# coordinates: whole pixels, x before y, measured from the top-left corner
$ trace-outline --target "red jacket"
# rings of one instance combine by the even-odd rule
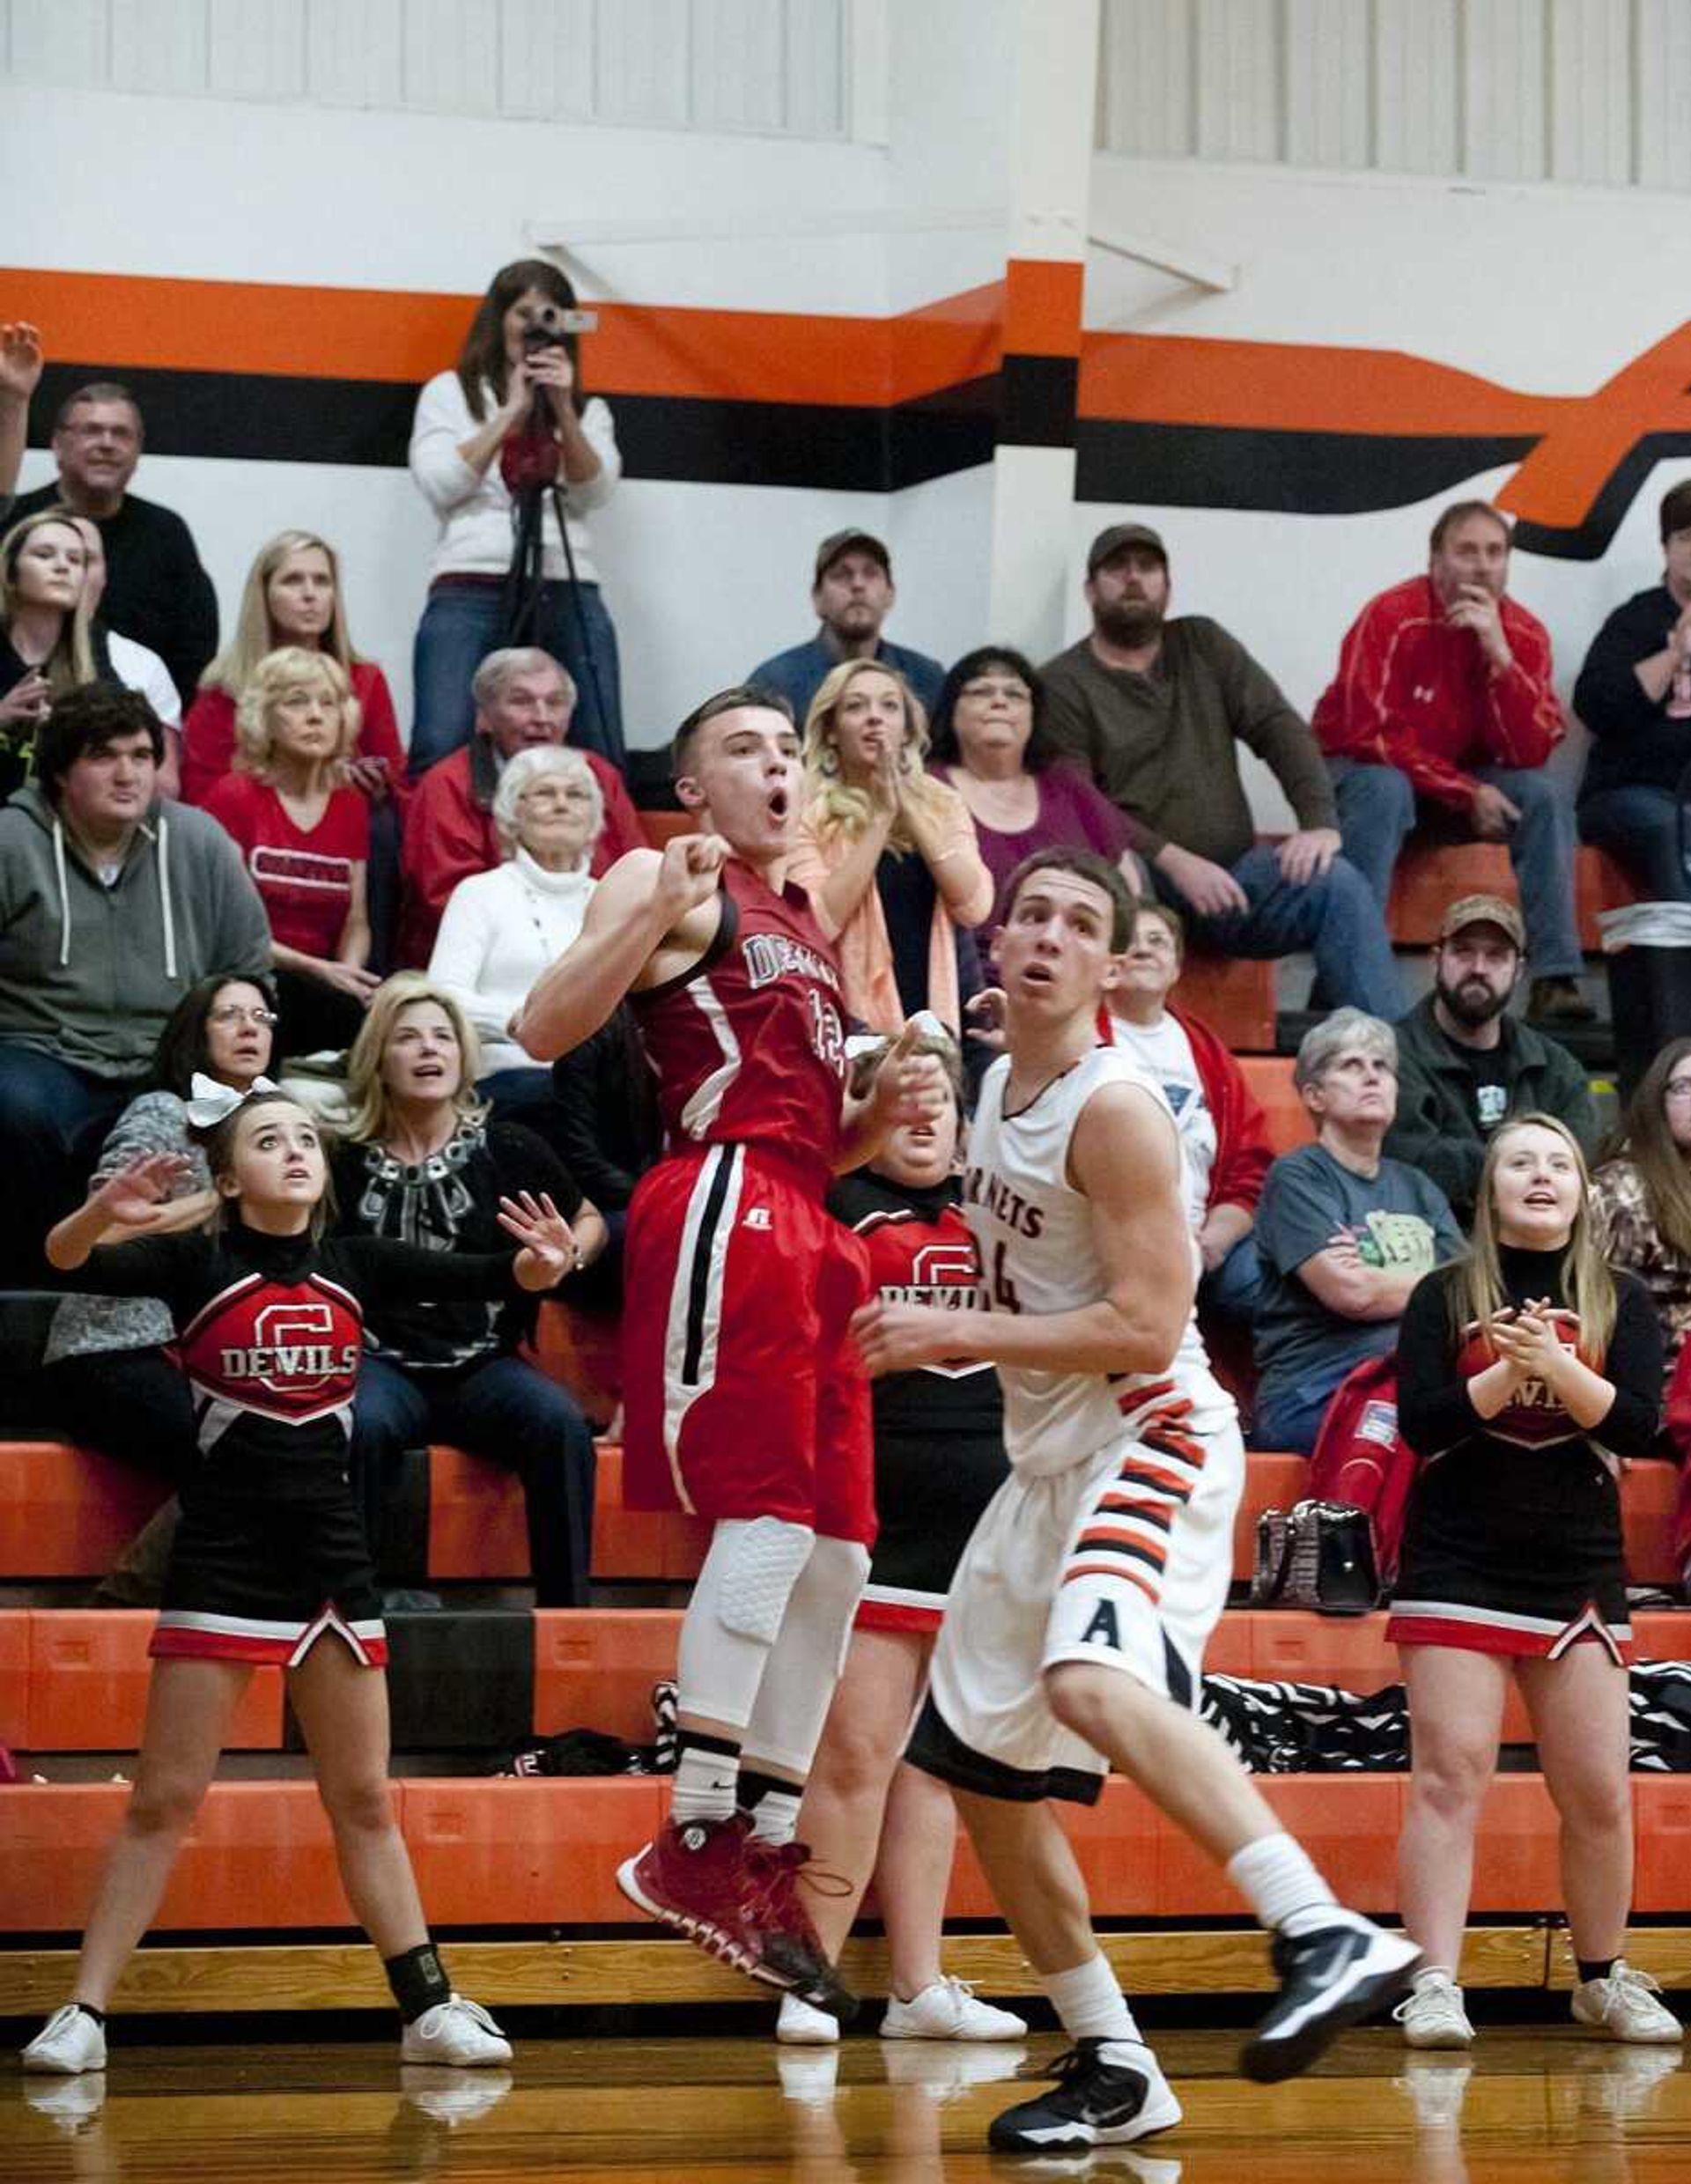
[[[1421,575],[1384,592],[1365,606],[1344,638],[1337,677],[1317,705],[1311,727],[1327,754],[1394,766],[1408,776],[1419,795],[1466,809],[1478,784],[1466,767],[1490,764],[1515,768],[1540,767],[1565,733],[1565,721],[1553,688],[1549,634],[1537,618],[1506,595],[1498,603],[1503,627],[1513,660],[1507,673],[1493,674],[1473,632],[1450,624],[1429,577]]]
[[[231,771],[234,754],[236,701],[229,691],[216,688],[202,688],[196,694],[185,714],[181,771],[182,801],[202,806],[218,782]],[[402,804],[407,788],[406,763],[390,691],[381,669],[373,661],[357,660],[351,670],[351,687],[362,715],[357,756],[388,759],[390,791]]]
[[[491,746],[484,736],[473,735],[469,742],[429,768],[413,787],[405,813],[402,857],[403,891],[398,953],[402,967],[426,968],[447,900],[462,878],[498,867],[506,854],[492,817],[492,798],[498,777]],[[645,846],[646,837],[619,773],[597,754],[584,752],[604,799],[604,820],[589,867],[595,878],[631,848]]]
[[[1200,1019],[1171,1006],[1168,1012],[1186,1033],[1216,1132],[1217,1148],[1209,1179],[1207,1212],[1222,1204],[1236,1205],[1254,1214],[1274,1155],[1264,1111],[1250,1090],[1237,1063],[1219,1036]],[[1097,1020],[1100,1042],[1113,1044],[1110,1014],[1101,1003]]]

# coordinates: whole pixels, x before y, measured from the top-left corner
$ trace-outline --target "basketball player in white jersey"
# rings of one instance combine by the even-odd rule
[[[993,1360],[1004,1383],[1011,1477],[985,1513],[956,1571],[909,1758],[953,1786],[982,1867],[1074,2047],[1057,2064],[1057,2089],[1011,2108],[991,2127],[993,2149],[1030,2153],[1126,2143],[1178,2123],[1181,2112],[1091,1931],[1084,1883],[1049,1797],[1094,1802],[1110,1767],[1125,1774],[1215,1858],[1272,1934],[1281,1990],[1241,2056],[1247,2075],[1271,2081],[1306,2068],[1338,2031],[1395,1996],[1419,1960],[1414,1944],[1344,1909],[1219,1738],[1198,1717],[1203,1646],[1226,1600],[1244,1458],[1234,1406],[1213,1379],[1192,1322],[1196,1258],[1184,1210],[1178,1133],[1159,1087],[1122,1051],[1097,1045],[1096,1015],[1131,927],[1132,900],[1114,867],[1089,852],[1052,850],[1030,857],[1014,876],[993,956],[1004,996],[1005,1051],[986,1075],[971,1135],[963,1207],[978,1243],[991,1309],[962,1312],[875,1302],[853,1322],[859,1347],[872,1374],[966,1357]]]

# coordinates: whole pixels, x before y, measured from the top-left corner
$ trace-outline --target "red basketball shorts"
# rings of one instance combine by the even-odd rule
[[[623,1366],[625,1503],[631,1509],[678,1509],[713,1518],[777,1517],[831,1536],[872,1545],[875,1531],[869,1387],[846,1334],[851,1315],[872,1294],[867,1247],[824,1211],[811,1179],[762,1147],[732,1143],[664,1162],[643,1179],[631,1200],[626,1233]]]

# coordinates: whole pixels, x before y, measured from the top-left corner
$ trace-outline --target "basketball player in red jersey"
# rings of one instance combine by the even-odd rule
[[[938,1112],[947,1095],[940,1064],[897,1044],[864,1097],[849,1101],[838,964],[801,889],[782,884],[801,783],[801,743],[784,699],[743,686],[707,699],[679,729],[673,753],[677,794],[702,830],[624,857],[598,886],[579,938],[533,990],[515,1029],[528,1052],[552,1059],[589,1037],[628,995],[659,1082],[669,1155],[642,1181],[629,1210],[624,1338],[624,1495],[631,1508],[679,1508],[715,1521],[711,1544],[681,1631],[678,1667],[678,1763],[668,1821],[655,1841],[622,1865],[617,1880],[631,1901],[746,1973],[841,2016],[852,2008],[795,1894],[806,1853],[793,1840],[797,1812],[867,1575],[875,1526],[868,1391],[845,1330],[870,1288],[867,1249],[823,1206],[833,1173],[861,1163],[896,1124]]]

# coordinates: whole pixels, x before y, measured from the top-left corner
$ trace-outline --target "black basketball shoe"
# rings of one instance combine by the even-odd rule
[[[1039,2075],[1055,2079],[1055,2089],[1005,2111],[989,2126],[988,2143],[993,2151],[1025,2153],[1057,2152],[1128,2143],[1179,2123],[1183,2111],[1149,2051],[1145,2070],[1108,2064],[1101,2059],[1102,2039],[1084,2038]]]
[[[1281,1990],[1241,2052],[1241,2067],[1247,2077],[1271,2083],[1297,2074],[1316,2060],[1338,2033],[1396,1999],[1407,1988],[1421,1954],[1407,1935],[1385,1931],[1357,1914],[1335,1909],[1329,1922],[1295,1937],[1276,1933],[1271,1952]]]

